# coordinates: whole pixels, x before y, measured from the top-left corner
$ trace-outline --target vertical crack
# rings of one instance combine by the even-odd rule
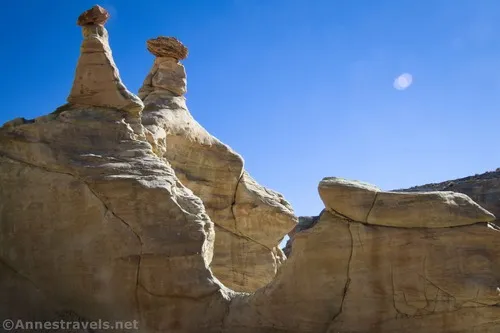
[[[354,239],[351,228],[351,224],[346,220],[347,229],[349,233],[350,237],[350,252],[347,265],[346,274],[346,281],[343,292],[342,298],[340,303],[339,312],[335,313],[330,322],[326,328],[325,333],[328,333],[333,326],[337,317],[342,313],[344,304],[350,285],[351,281],[350,272],[350,268],[353,256],[354,248]]]
[[[377,200],[378,194],[381,192],[376,192],[371,206],[370,209],[369,209],[364,222],[368,223],[368,219],[374,207]]]

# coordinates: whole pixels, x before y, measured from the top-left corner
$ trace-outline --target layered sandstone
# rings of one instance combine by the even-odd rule
[[[468,196],[483,207],[487,209],[497,216],[497,218],[500,217],[500,167],[494,171],[487,172],[466,177],[442,182],[417,186],[398,191],[414,192],[431,191],[450,191],[462,193]],[[495,223],[500,224],[498,218]]]
[[[326,208],[317,222],[307,229],[294,235],[293,254],[271,284],[247,298],[237,298],[232,302],[226,324],[234,329],[227,332],[244,333],[257,332],[398,333],[457,332],[464,333],[475,332],[490,333],[499,331],[500,299],[498,288],[500,256],[500,230],[486,221],[494,220],[493,216],[466,197],[447,192],[445,201],[439,193],[426,193],[416,197],[412,194],[392,193],[388,199],[373,185],[336,178],[327,178],[320,183],[319,191]],[[375,211],[383,212],[394,210],[395,218],[382,214],[383,218],[376,220],[368,218]],[[395,222],[399,211],[407,212],[401,222]],[[350,215],[363,216],[362,220],[354,220]],[[352,200],[343,200],[350,191]],[[379,195],[384,205],[376,205]],[[422,216],[422,221],[412,218]]]
[[[213,254],[214,229],[201,200],[180,183],[170,165],[156,155],[145,138],[140,116],[142,102],[133,94],[127,101],[135,101],[133,112],[119,108],[109,88],[113,86],[91,80],[87,83],[95,98],[68,105],[49,115],[30,121],[19,119],[0,128],[0,289],[0,318],[52,321],[67,320],[138,321],[140,332],[220,332],[230,292],[213,277],[209,268]],[[104,73],[109,69],[109,57],[96,57],[91,65],[80,61],[78,70],[88,73],[100,67]]]
[[[77,24],[81,26],[84,39],[81,46],[81,51],[75,75],[73,86],[67,100],[71,104],[85,106],[96,106],[110,108],[127,111],[133,113],[137,113],[141,111],[143,107],[142,101],[136,96],[127,90],[120,78],[118,70],[113,59],[108,40],[108,33],[104,25],[109,17],[109,13],[103,8],[97,5],[82,14],[78,19]]]
[[[449,192],[407,193],[383,192],[373,185],[336,178],[325,178],[318,186],[325,208],[319,219],[302,220],[309,228],[294,235],[293,255],[279,270],[271,282],[252,293],[237,293],[225,287],[215,275],[240,288],[254,288],[270,279],[278,265],[265,262],[266,257],[280,258],[271,247],[294,220],[290,207],[279,194],[259,186],[243,169],[242,159],[199,126],[187,112],[181,86],[166,89],[185,80],[176,57],[156,61],[157,66],[140,93],[146,105],[142,119],[140,105],[133,112],[93,101],[89,104],[71,103],[51,114],[29,121],[19,118],[0,127],[0,318],[46,321],[137,321],[141,333],[429,333],[495,333],[500,331],[500,236],[498,227],[490,223],[495,217],[465,195]],[[96,82],[91,88],[99,95],[104,87]],[[261,246],[262,250],[254,251],[252,246]]]
[[[170,163],[174,169],[181,182],[203,200],[207,212],[214,223],[216,232],[214,254],[212,268],[216,276],[227,286],[238,291],[253,291],[267,284],[274,276],[284,256],[278,245],[279,241],[297,222],[291,207],[281,194],[265,188],[258,184],[244,169],[243,159],[229,147],[207,132],[189,113],[184,95],[186,91],[186,72],[179,60],[187,56],[187,49],[177,39],[170,37],[159,37],[148,41],[148,48],[156,57],[152,68],[139,92],[145,106],[142,117],[147,137],[157,155]]]

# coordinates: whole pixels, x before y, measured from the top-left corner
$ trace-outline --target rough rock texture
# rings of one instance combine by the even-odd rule
[[[213,254],[214,229],[201,200],[180,183],[172,168],[155,154],[145,137],[139,114],[103,107],[99,100],[93,106],[67,105],[54,113],[31,121],[15,120],[0,129],[0,318],[55,320],[75,318],[91,320],[140,320],[141,332],[220,332],[230,293],[213,276],[209,268]],[[91,89],[99,92],[100,84],[95,82]]]
[[[473,224],[477,222],[490,222],[495,220],[495,216],[480,206],[464,194],[452,192],[423,192],[419,193],[399,192],[383,192],[376,187],[365,183],[337,178],[324,178],[319,185],[319,194],[327,209],[340,214],[353,220],[369,224],[399,227],[422,227],[429,228]]]
[[[411,188],[397,191],[415,192],[430,191],[452,191],[466,194],[468,196],[483,207],[491,212],[498,217],[500,217],[500,167],[494,171],[444,182],[417,186]],[[498,218],[494,223],[500,224]]]
[[[90,9],[84,12],[78,17],[77,21],[77,25],[81,26],[90,25],[104,25],[110,16],[107,10],[97,4]]]
[[[451,193],[405,193],[381,192],[371,185],[330,178],[320,184],[319,190],[326,207],[318,220],[308,219],[310,228],[294,235],[293,254],[270,283],[252,293],[238,293],[228,289],[211,273],[211,263],[226,255],[226,269],[221,262],[214,266],[222,277],[227,272],[240,274],[254,282],[268,271],[262,260],[267,256],[278,262],[280,254],[269,247],[281,238],[280,231],[295,221],[291,210],[281,196],[258,185],[243,170],[241,158],[206,132],[189,116],[182,97],[152,85],[147,90],[145,116],[100,105],[69,104],[49,115],[28,121],[18,118],[0,127],[0,318],[53,321],[68,320],[139,320],[141,333],[430,333],[500,333],[500,229],[486,222],[493,216],[465,196]],[[243,288],[250,286],[228,274],[227,281]],[[366,212],[366,197],[374,197],[372,207]],[[257,261],[256,268],[242,259]],[[253,247],[261,246],[262,251],[248,252]],[[358,193],[346,201],[347,192]],[[359,222],[348,215],[365,217]],[[218,220],[215,226],[210,217]]]
[[[337,204],[323,199],[327,208],[312,227],[294,235],[293,253],[271,284],[249,297],[237,297],[232,301],[226,325],[234,329],[226,331],[239,333],[262,332],[393,333],[417,333],[438,332],[468,333],[472,332],[491,333],[500,331],[500,297],[498,292],[500,273],[500,231],[493,225],[479,222],[466,225],[449,223],[449,214],[459,221],[470,218],[470,207],[463,205],[457,210],[453,201],[448,201],[449,211],[441,209],[443,203],[439,196],[430,196],[427,214],[444,223],[441,228],[435,222],[429,227],[393,227],[374,225],[348,218],[329,208]],[[393,203],[400,202],[410,216],[417,216],[422,208],[408,203],[406,194],[399,194],[391,199]],[[360,187],[373,188],[339,179],[338,183],[357,191]],[[365,195],[359,195],[351,205],[364,208]],[[335,185],[339,197],[343,197],[347,190]],[[336,198],[335,193],[329,193],[331,198]]]
[[[94,106],[119,109],[133,113],[137,113],[141,111],[143,107],[142,101],[136,96],[128,91],[120,79],[119,72],[114,62],[108,40],[108,33],[103,25],[109,16],[106,10],[98,6],[96,6],[82,14],[78,20],[78,24],[82,26],[82,30],[84,39],[81,46],[81,52],[77,67],[73,86],[67,100],[71,104],[85,106]]]
[[[178,181],[173,170],[153,153],[151,147],[145,140],[139,118],[113,109],[77,107],[57,114],[39,118],[33,123],[0,129],[0,248],[1,276],[11,282],[1,285],[2,302],[9,304],[4,318],[21,317],[48,310],[45,304],[54,304],[52,313],[41,313],[44,319],[56,319],[66,311],[73,311],[83,318],[110,320],[138,319],[151,330],[159,329],[170,332],[188,332],[190,316],[202,316],[208,308],[215,309],[220,302],[220,316],[224,313],[223,303],[226,292],[208,269],[212,256],[214,230],[201,201]],[[199,328],[211,323],[191,323]],[[12,290],[10,284],[21,290],[21,295]],[[216,310],[211,320],[220,321]]]
[[[147,43],[147,48],[151,53],[157,57],[170,57],[179,60],[185,59],[188,54],[188,50],[180,41],[173,37],[168,37],[160,36],[160,37],[148,40]]]
[[[243,159],[236,153],[209,133],[193,119],[187,108],[184,94],[186,90],[186,74],[183,66],[173,57],[157,57],[139,93],[145,104],[142,118],[142,122],[146,129],[146,135],[155,152],[171,164],[182,183],[203,200],[207,212],[216,226],[215,248],[212,268],[216,276],[227,286],[238,291],[253,291],[267,284],[275,276],[277,268],[285,257],[278,246],[279,241],[297,223],[291,207],[282,195],[259,185],[243,168]],[[148,45],[155,41],[166,39],[159,38],[148,41]]]
[[[298,219],[298,223],[288,234],[289,238],[283,251],[287,258],[291,257],[292,249],[292,244],[294,240],[294,236],[298,233],[305,230],[312,228],[319,220],[319,216],[299,216]]]

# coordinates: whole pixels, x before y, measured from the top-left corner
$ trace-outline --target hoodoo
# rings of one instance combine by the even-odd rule
[[[325,208],[319,217],[303,218],[293,237],[292,255],[286,260],[277,245],[282,236],[295,226],[297,219],[283,196],[258,184],[244,169],[243,159],[194,120],[186,106],[186,72],[181,62],[187,55],[187,48],[175,38],[161,37],[147,41],[147,47],[156,58],[139,94],[143,102],[125,88],[114,65],[104,26],[109,14],[98,5],[78,17],[85,37],[73,87],[68,104],[47,115],[31,120],[17,118],[0,127],[0,320],[10,319],[19,332],[25,322],[54,323],[124,323],[142,333],[500,333],[500,234],[493,215],[464,194],[448,192],[407,193],[386,192],[371,184],[331,177],[321,180],[318,189]],[[489,181],[487,203],[497,195]]]
[[[147,48],[155,57],[154,64],[138,93],[145,105],[142,120],[147,138],[157,155],[170,163],[181,181],[185,185],[203,200],[207,212],[214,223],[216,232],[213,261],[211,266],[214,273],[223,283],[234,290],[252,292],[270,282],[284,259],[284,255],[278,245],[279,241],[297,222],[291,207],[281,194],[260,186],[244,169],[244,163],[242,157],[209,133],[193,118],[187,107],[184,95],[187,91],[186,71],[180,61],[187,56],[188,50],[181,42],[172,37],[159,37],[147,41]]]
[[[117,68],[114,62],[108,40],[108,32],[104,26],[110,15],[104,8],[97,5],[78,16],[77,24],[82,27],[82,31],[84,39],[81,46],[81,52],[77,67],[73,86],[67,100],[70,104],[109,107],[121,110],[138,113],[142,110],[143,105],[140,99],[129,91],[122,82]]]

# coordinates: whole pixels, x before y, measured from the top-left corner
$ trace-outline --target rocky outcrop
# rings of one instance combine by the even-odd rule
[[[80,58],[78,61],[74,82],[68,100],[72,105],[95,106],[110,108],[114,108],[134,113],[140,112],[143,107],[141,100],[136,96],[128,91],[120,79],[119,72],[114,62],[108,40],[108,33],[103,24],[109,19],[109,13],[103,8],[99,6],[95,6],[79,16],[77,23],[82,26],[82,30],[84,39],[82,43]]]
[[[227,286],[238,291],[253,291],[267,284],[274,276],[284,257],[278,246],[279,241],[297,222],[290,205],[280,194],[260,186],[243,168],[244,162],[240,156],[205,130],[191,115],[187,108],[184,94],[186,90],[186,72],[179,60],[187,56],[187,49],[177,39],[170,37],[158,37],[147,42],[148,48],[156,57],[152,68],[138,94],[146,105],[142,117],[147,137],[157,155],[170,163],[180,181],[203,200],[207,213],[215,224],[216,236],[212,268],[216,276]]]
[[[319,193],[327,209],[340,214],[352,220],[375,225],[409,228],[425,228],[444,227],[473,224],[479,222],[490,222],[495,220],[495,216],[480,206],[464,194],[452,192],[425,192],[419,193],[397,192],[383,192],[376,187],[365,183],[336,178],[324,178],[319,185]]]
[[[445,201],[438,195],[427,193],[416,199],[403,193],[391,193],[390,205],[377,208],[375,197],[383,195],[369,184],[330,178],[320,182],[319,191],[326,207],[318,222],[308,229],[294,235],[293,254],[270,285],[258,291],[249,298],[236,298],[231,304],[227,325],[238,329],[227,331],[240,333],[261,332],[353,332],[357,333],[494,332],[500,330],[500,324],[497,319],[500,314],[498,286],[500,257],[500,231],[490,224],[481,221],[492,220],[492,216],[461,195],[458,206],[454,194],[447,194],[451,200]],[[410,219],[398,223],[384,219],[367,221],[370,211],[390,209],[405,211],[409,217],[420,216],[422,208],[420,202],[427,202],[425,216],[433,217],[429,224]],[[354,214],[353,207],[366,207],[366,197],[373,197],[372,208],[358,216],[365,216],[360,222],[347,216]],[[355,193],[351,202],[340,200],[341,206],[335,198],[344,198],[349,191]],[[478,218],[477,222],[471,222],[474,215]],[[458,220],[456,224],[452,223],[450,217]]]
[[[58,321],[68,319],[68,313],[87,320],[138,320],[141,332],[220,332],[230,292],[212,274],[209,268],[213,254],[214,229],[201,200],[178,181],[173,169],[155,154],[145,137],[138,108],[133,113],[106,106],[108,101],[89,99],[90,105],[71,103],[57,112],[28,122],[18,120],[0,128],[0,282],[0,314],[2,318]],[[98,82],[88,81],[96,96],[109,96],[107,88]],[[101,58],[93,65],[106,71],[107,59]]]
[[[417,186],[397,191],[413,192],[432,191],[451,191],[465,194],[483,207],[491,212],[498,217],[500,217],[500,167],[496,171],[492,171],[481,174],[443,182]],[[500,223],[498,219],[494,222],[499,225]]]
[[[299,216],[298,219],[298,223],[288,234],[289,238],[283,250],[283,251],[287,258],[291,256],[292,250],[292,246],[294,239],[295,235],[300,232],[311,228],[319,221],[319,216]]]
[[[348,333],[491,333],[500,331],[500,269],[500,230],[489,222],[495,217],[464,195],[451,192],[410,193],[383,192],[373,185],[328,177],[319,184],[320,195],[326,207],[319,218],[302,219],[309,228],[294,235],[293,255],[284,265],[278,266],[279,255],[271,248],[294,219],[290,208],[281,196],[258,185],[243,169],[242,159],[199,126],[189,114],[179,89],[165,89],[184,80],[176,58],[157,60],[158,66],[141,92],[146,106],[142,118],[140,108],[133,111],[103,105],[99,99],[92,104],[71,103],[51,114],[29,121],[19,118],[0,127],[0,318],[46,321],[136,321],[142,333]],[[235,278],[239,274],[254,282],[269,272],[262,262],[266,256],[274,258],[273,269],[279,270],[271,282],[252,293],[231,291],[215,277],[211,268],[239,288],[249,288],[250,284]],[[98,94],[104,89],[97,83],[90,87]],[[175,75],[164,75],[163,68],[174,69]],[[227,268],[216,261],[225,255]],[[259,246],[266,250],[252,252],[252,246]]]

